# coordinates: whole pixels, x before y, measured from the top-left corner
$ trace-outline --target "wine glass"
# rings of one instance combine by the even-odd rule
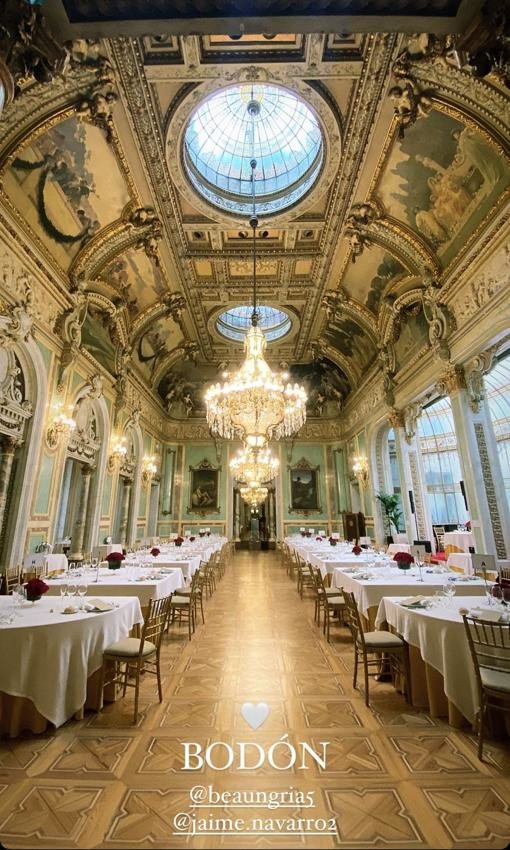
[[[84,598],[87,592],[87,583],[82,580],[77,585],[77,592],[80,599],[80,604],[79,606],[80,610],[84,610]]]
[[[62,610],[64,609],[66,600],[69,596],[69,586],[67,582],[62,582],[60,585],[60,590],[61,602]]]
[[[73,581],[68,584],[68,595],[72,603],[73,598],[75,598],[77,593],[77,585],[75,581]]]

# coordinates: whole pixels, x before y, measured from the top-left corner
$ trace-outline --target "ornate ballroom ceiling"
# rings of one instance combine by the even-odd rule
[[[85,304],[81,344],[118,380],[130,369],[152,388],[173,418],[203,417],[202,386],[243,356],[241,345],[222,336],[215,325],[220,312],[251,303],[251,247],[247,217],[213,207],[192,187],[183,164],[183,135],[191,114],[204,99],[225,87],[277,86],[290,90],[315,113],[322,133],[323,161],[316,183],[294,206],[259,218],[257,271],[260,303],[284,311],[291,321],[290,331],[269,345],[268,360],[285,365],[310,389],[310,416],[337,417],[346,397],[374,369],[384,369],[389,401],[394,376],[434,342],[431,323],[437,316],[440,285],[506,201],[510,177],[504,128],[498,137],[496,116],[504,83],[493,77],[494,102],[490,118],[483,127],[468,99],[484,96],[464,72],[448,38],[387,33],[246,33],[238,35],[155,35],[94,41],[78,38],[69,46],[72,58],[63,76],[44,86],[30,102],[29,92],[5,110],[0,120],[2,200],[79,305]],[[71,13],[95,16],[95,2],[64,3]],[[437,15],[456,14],[459,3],[432,3]]]

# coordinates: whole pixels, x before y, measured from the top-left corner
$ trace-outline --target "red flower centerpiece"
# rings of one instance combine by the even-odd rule
[[[397,564],[398,568],[404,570],[408,570],[414,562],[414,557],[410,553],[406,552],[396,552],[393,559]]]
[[[316,539],[317,542],[321,542],[323,538],[321,536],[317,536]]]
[[[109,553],[106,557],[106,561],[108,562],[108,568],[112,570],[118,569],[121,567],[121,563],[125,558],[124,553],[116,551],[118,552],[113,552]]]
[[[175,545],[176,546],[180,547],[184,541],[184,538],[180,536],[177,536],[174,541]]]
[[[196,538],[195,536],[190,536],[189,539],[190,542],[194,542]]]
[[[329,542],[331,546],[335,546],[337,545],[337,541],[335,538],[331,537],[329,537]]]
[[[25,588],[26,596],[27,600],[34,602],[40,599],[42,595],[48,591],[49,587],[45,582],[39,579],[35,578],[30,580],[25,584]]]
[[[157,557],[160,553],[160,549],[156,547],[153,547],[151,550],[150,554],[154,557]]]
[[[362,549],[360,546],[356,545],[352,548],[352,553],[358,556],[362,553]]]
[[[305,532],[305,536],[308,538],[312,537],[311,536],[311,532]]]

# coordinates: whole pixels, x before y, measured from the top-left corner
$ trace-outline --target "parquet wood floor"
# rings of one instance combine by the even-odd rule
[[[274,553],[238,553],[206,608],[206,621],[188,643],[185,626],[169,635],[163,650],[164,702],[158,704],[152,676],[145,681],[138,726],[131,726],[131,696],[44,736],[29,736],[0,743],[0,840],[6,848],[213,848],[310,848],[504,848],[510,840],[510,750],[505,742],[490,742],[483,765],[477,759],[473,736],[409,707],[389,684],[374,683],[371,688],[371,709],[366,709],[361,693],[352,689],[352,648],[346,629],[333,627],[329,646],[313,622],[313,599],[301,600]],[[200,817],[259,819],[336,818],[337,835],[285,835],[286,824],[277,824],[269,835],[174,835],[176,814],[190,812],[190,788],[211,785],[217,792],[241,790],[313,792],[314,807],[306,810],[298,805],[278,810],[257,807],[241,810],[228,806],[194,811]],[[255,741],[267,749],[285,734],[293,745],[303,740],[320,752],[322,741],[329,741],[326,770],[311,761],[309,769],[280,770],[266,764],[253,771],[201,769],[197,771],[183,771],[183,742],[197,742],[204,748],[213,741]],[[265,723],[254,732],[240,714],[245,702],[266,702],[271,710]],[[286,766],[285,756],[275,750],[275,765]]]

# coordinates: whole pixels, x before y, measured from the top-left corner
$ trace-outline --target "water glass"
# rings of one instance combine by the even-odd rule
[[[60,585],[60,591],[62,610],[64,609],[67,600],[69,596],[69,587],[67,582],[62,582]]]
[[[77,586],[77,592],[80,598],[80,604],[79,606],[80,610],[84,610],[84,598],[87,592],[87,583],[83,581],[80,581]]]

